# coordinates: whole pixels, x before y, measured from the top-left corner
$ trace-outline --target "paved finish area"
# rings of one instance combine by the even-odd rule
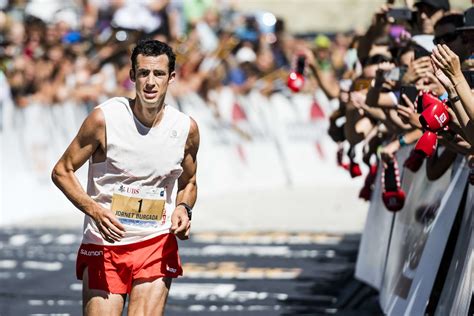
[[[247,315],[376,315],[381,314],[377,307],[375,292],[352,279],[360,235],[333,235],[309,233],[276,233],[199,233],[193,235],[192,240],[180,243],[180,251],[184,265],[185,276],[173,282],[165,315]],[[80,238],[77,230],[29,229],[4,229],[0,234],[0,315],[81,315],[81,283],[75,280],[75,260]]]

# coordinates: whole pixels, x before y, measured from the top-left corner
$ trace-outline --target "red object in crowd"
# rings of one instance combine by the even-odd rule
[[[237,103],[235,103],[233,104],[232,113],[232,121],[234,122],[238,122],[242,120],[247,120],[247,117],[244,111],[241,106]]]
[[[313,102],[310,109],[310,116],[311,120],[324,119],[325,117],[325,115],[319,104],[316,100],[313,100]]]
[[[431,157],[436,150],[437,144],[437,137],[436,133],[430,131],[426,131],[421,137],[416,144],[414,150],[422,153],[427,157]]]
[[[420,168],[426,156],[421,152],[413,150],[412,150],[409,157],[405,160],[404,164],[404,168],[405,167],[413,172],[417,172]]]
[[[417,172],[420,168],[423,162],[426,157],[431,157],[436,150],[437,142],[437,137],[436,133],[430,131],[426,131],[418,141],[413,150],[412,149],[410,156],[406,160],[404,164],[405,167],[413,172]]]
[[[248,120],[245,112],[239,103],[235,102],[233,105],[232,110],[232,122],[235,123]],[[247,161],[245,152],[243,147],[241,143],[238,143],[236,149],[239,157],[242,162],[246,163]]]
[[[365,180],[364,185],[359,193],[359,198],[360,198],[366,201],[370,201],[371,197],[372,197],[373,187],[376,177],[378,168],[377,164],[370,166],[370,169]]]
[[[398,165],[396,159],[392,159],[394,160],[387,162],[382,172],[382,198],[383,202],[387,209],[393,212],[396,212],[402,209],[404,205],[406,196],[404,191],[401,188],[400,182]]]
[[[389,211],[395,212],[399,211],[403,208],[405,200],[405,193],[402,189],[398,191],[391,191],[383,192],[382,198],[384,203],[384,204]]]
[[[287,84],[288,88],[294,92],[298,92],[303,88],[305,80],[304,75],[303,77],[305,66],[305,55],[301,55],[297,57],[296,65],[296,69],[290,73],[288,77]]]
[[[350,162],[349,169],[350,174],[352,178],[354,178],[362,175],[362,172],[358,163],[355,163],[355,162],[351,160]]]
[[[438,99],[439,98],[428,92],[423,92],[422,95],[422,103],[423,111],[432,105],[442,102]]]
[[[337,164],[341,167],[347,170],[349,169],[349,165],[348,164],[343,162],[344,150],[342,147],[337,151],[336,156]]]
[[[432,104],[426,108],[424,110],[421,114],[419,118],[420,123],[422,124],[423,128],[431,131],[436,132],[446,127],[450,120],[449,114],[447,110],[447,106],[442,102],[438,100],[437,102]]]
[[[372,195],[372,191],[373,191],[369,186],[365,185],[364,185],[359,193],[359,198],[363,199],[365,201],[370,201]]]
[[[287,84],[288,88],[294,92],[299,92],[302,88],[304,84],[305,80],[303,75],[299,73],[295,72],[291,72],[288,77]]]

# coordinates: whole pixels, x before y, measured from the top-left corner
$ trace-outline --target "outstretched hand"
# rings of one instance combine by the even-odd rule
[[[431,58],[431,62],[434,69],[434,74],[438,80],[444,87],[447,91],[452,91],[454,88],[453,84],[449,78],[446,75],[437,65],[434,60],[435,58],[432,54]]]
[[[433,50],[431,57],[431,59],[436,66],[454,83],[455,79],[460,76],[462,76],[462,74],[459,57],[446,45],[444,44],[442,45],[437,45]]]

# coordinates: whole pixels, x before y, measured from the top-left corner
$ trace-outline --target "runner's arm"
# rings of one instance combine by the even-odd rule
[[[183,172],[178,181],[178,189],[176,201],[177,206],[172,216],[172,223],[171,232],[175,233],[180,239],[186,239],[189,237],[190,223],[185,207],[178,204],[183,203],[193,207],[197,198],[197,185],[196,181],[197,159],[197,151],[198,153],[200,139],[198,126],[195,121],[191,119],[190,129],[185,149],[184,157],[182,163]]]
[[[122,235],[123,228],[114,215],[103,208],[90,197],[86,193],[76,176],[75,173],[95,152],[101,149],[105,152],[105,119],[101,109],[95,109],[86,119],[82,125],[78,133],[57,163],[53,169],[52,174],[52,180],[55,184],[76,207],[84,213],[90,216],[95,220],[102,235],[107,241],[114,240],[119,240],[118,236]]]

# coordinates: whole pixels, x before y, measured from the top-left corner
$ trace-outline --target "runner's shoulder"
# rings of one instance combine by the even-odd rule
[[[105,128],[105,116],[104,111],[113,111],[117,109],[112,107],[116,107],[119,105],[124,105],[129,102],[127,98],[121,97],[113,97],[96,106],[87,118],[93,126],[101,128]]]
[[[199,147],[200,140],[199,129],[196,121],[191,117],[189,117],[190,119],[190,127],[188,135],[187,144],[188,149],[189,148],[193,148],[196,152]]]
[[[191,137],[194,135],[199,135],[199,129],[196,121],[191,117],[189,117],[190,119],[190,128],[189,133]]]
[[[105,128],[105,117],[103,112],[101,108],[97,107],[88,115],[87,119],[86,117],[85,125],[88,127],[101,128]]]

